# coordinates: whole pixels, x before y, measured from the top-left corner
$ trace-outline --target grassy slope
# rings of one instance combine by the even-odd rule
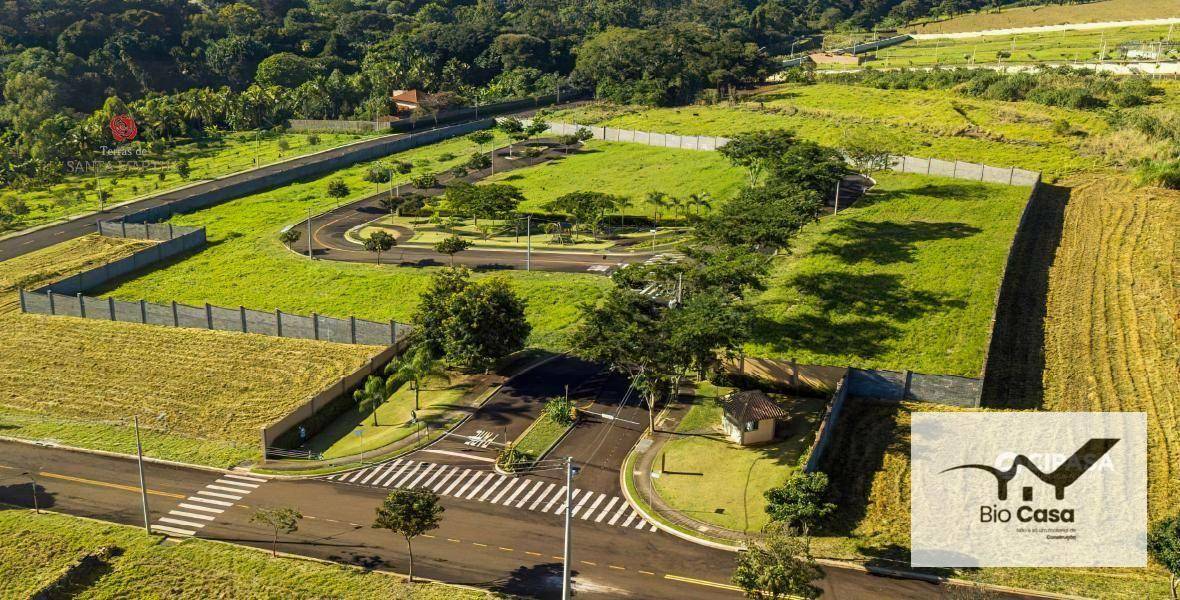
[[[145,430],[145,453],[156,457],[225,466],[254,456],[259,428],[274,421],[337,378],[355,369],[375,351],[371,348],[229,333],[189,330],[19,313],[12,286],[51,279],[124,255],[143,244],[88,236],[0,263],[0,365],[0,428],[4,435],[31,438],[51,438],[67,444],[121,452],[134,448],[133,435],[126,422],[137,413]]]
[[[496,175],[488,180],[508,183],[521,189],[527,200],[522,209],[540,212],[543,204],[564,194],[577,191],[595,191],[626,196],[634,202],[625,212],[630,215],[652,215],[654,207],[643,200],[647,191],[661,191],[677,197],[685,197],[692,193],[708,193],[716,205],[732,197],[746,181],[745,171],[732,167],[722,156],[714,152],[662,148],[630,143],[592,141],[587,143],[585,150],[565,158],[524,169]],[[671,212],[667,209],[661,209],[666,216]]]
[[[807,86],[789,84],[775,87],[737,106],[726,105],[657,109],[593,105],[555,115],[552,120],[607,125],[614,127],[683,134],[729,136],[745,132],[776,128],[792,130],[802,138],[837,147],[850,135],[860,131],[872,131],[896,139],[895,153],[1041,170],[1052,176],[1099,166],[1099,157],[1088,154],[1085,148],[1110,129],[1097,113],[1049,107],[1028,102],[1010,103],[972,99],[947,90],[883,90],[867,87],[823,83]],[[1053,122],[1064,119],[1080,134],[1066,138],[1054,132]],[[1175,93],[1180,87],[1164,84]]]
[[[25,598],[55,578],[71,561],[103,546],[118,547],[123,553],[109,560],[110,569],[100,573],[92,583],[70,591],[70,597],[89,599],[144,598],[238,598],[289,597],[316,598],[408,598],[412,593],[400,577],[309,561],[271,557],[265,552],[191,538],[178,544],[164,544],[134,528],[54,514],[34,515],[25,510],[3,510],[0,506],[0,598]],[[444,585],[419,583],[413,586],[412,598],[423,600],[486,598],[488,594]]]
[[[57,184],[16,191],[15,195],[25,200],[31,211],[16,228],[30,227],[65,216],[99,208],[97,191],[83,187],[94,182],[109,194],[108,204],[126,201],[139,196],[157,193],[191,183],[254,168],[256,159],[262,165],[337,146],[360,139],[358,135],[324,133],[318,135],[320,142],[314,145],[308,142],[309,135],[292,133],[268,136],[258,140],[253,132],[228,134],[218,139],[180,145],[170,149],[163,157],[133,156],[125,160],[148,160],[164,162],[167,166],[148,170],[123,173],[113,170],[102,171],[97,179],[92,175],[70,175]],[[55,203],[53,198],[75,194],[79,191],[85,192],[85,200],[66,209]],[[191,173],[188,179],[182,179],[175,171],[175,163],[183,158],[189,162]],[[280,140],[285,140],[290,148],[284,152],[279,146]],[[162,172],[166,175],[162,181],[157,175]]]
[[[374,190],[373,184],[362,181],[368,165],[358,165],[321,178],[246,197],[174,219],[177,224],[207,225],[211,246],[172,264],[115,286],[111,293],[121,299],[205,303],[269,310],[276,308],[305,315],[312,312],[339,317],[408,321],[416,307],[418,296],[426,287],[431,269],[307,260],[286,249],[276,238],[284,226],[306,217],[308,210],[319,212],[338,203],[325,193],[329,180],[344,178],[353,192],[344,202],[361,198]],[[510,271],[502,274],[528,302],[527,315],[534,327],[532,344],[553,348],[564,345],[563,331],[577,319],[575,300],[594,296],[610,284],[605,278],[587,275]],[[434,172],[465,161],[476,146],[465,139],[457,139],[395,155],[391,159],[415,161],[414,173],[397,176],[401,182],[423,172]],[[437,160],[444,152],[457,156],[449,161]],[[386,255],[391,260],[398,258],[396,249]]]
[[[746,354],[798,359],[801,363],[913,370],[920,372],[978,376],[982,366],[988,330],[1007,250],[1030,189],[911,175],[878,174],[878,189],[852,208],[807,227],[797,240],[792,257],[777,262],[767,291],[755,300],[758,316],[754,342],[747,346]]]
[[[1053,25],[1068,23],[1084,23],[1174,17],[1180,16],[1180,9],[1173,0],[1107,0],[1096,2],[1010,8],[999,12],[982,12],[963,15],[948,20],[922,24],[904,30],[919,33],[945,33],[975,31],[1005,28]]]
[[[1116,52],[1119,44],[1130,42],[1152,42],[1165,40],[1169,32],[1169,25],[1148,27],[1123,27],[1097,30],[1063,31],[957,39],[916,40],[874,52],[878,59],[865,64],[876,67],[897,67],[947,65],[984,64],[1025,64],[1043,62],[1089,61],[1122,59],[1121,54]],[[999,58],[997,52],[1011,53],[1008,57]],[[1106,55],[1101,54],[1104,41],[1106,45]]]

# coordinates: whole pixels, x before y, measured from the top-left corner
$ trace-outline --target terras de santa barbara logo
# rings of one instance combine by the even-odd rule
[[[136,136],[138,132],[137,126],[134,120],[129,116],[125,114],[116,115],[109,121],[109,128],[115,140],[121,142],[125,142],[133,140]]]

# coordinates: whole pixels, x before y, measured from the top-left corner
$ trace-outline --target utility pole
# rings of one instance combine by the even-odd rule
[[[683,272],[677,274],[677,284],[676,301],[678,307],[682,304],[683,280]]]
[[[150,521],[143,462],[142,447],[138,424],[138,416],[134,414],[133,418],[137,448],[138,468],[143,513],[145,528],[148,534],[152,534]]]
[[[526,261],[526,271],[531,271],[531,213],[526,218],[526,238],[527,242]]]
[[[39,502],[37,496],[36,481],[32,473],[27,471],[22,473],[22,475],[29,477],[31,483],[32,489],[32,496],[34,509],[36,514],[40,514],[39,506]]]
[[[312,208],[308,207],[307,233],[308,243],[308,255],[309,259],[314,259],[312,249],[312,218],[311,209]]]
[[[838,181],[836,187],[834,213],[838,213],[839,205],[839,201],[840,187],[841,181]]]
[[[571,553],[571,519],[573,507],[572,504],[572,458],[567,456],[566,459],[566,487],[564,531],[563,574],[562,600],[571,600],[571,586],[570,575]]]

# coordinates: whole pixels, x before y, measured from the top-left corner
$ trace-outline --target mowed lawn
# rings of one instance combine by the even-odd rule
[[[20,313],[15,288],[21,285],[30,287],[127,254],[143,244],[90,235],[0,263],[0,395],[0,429],[7,436],[53,440],[69,445],[126,453],[135,451],[130,420],[138,414],[144,435],[144,452],[149,456],[224,467],[259,455],[258,430],[290,412],[312,395],[364,363],[378,348],[219,332],[171,328]]]
[[[526,199],[521,208],[526,211],[544,212],[543,204],[570,192],[593,191],[614,194],[628,198],[632,202],[623,212],[628,215],[654,216],[657,212],[666,217],[679,217],[671,208],[653,206],[644,199],[647,192],[662,192],[678,198],[685,198],[691,194],[707,194],[715,207],[733,197],[747,181],[745,170],[733,166],[719,153],[702,151],[662,148],[638,144],[593,140],[586,143],[583,149],[564,158],[519,170],[498,174],[486,180],[510,184],[521,189]]]
[[[813,85],[786,84],[774,86],[738,104],[671,108],[646,108],[597,103],[555,114],[551,120],[648,131],[695,135],[729,136],[766,129],[787,129],[808,140],[837,147],[859,134],[871,134],[891,141],[893,153],[1044,171],[1048,180],[1067,173],[1090,169],[1102,163],[1124,161],[1128,152],[1121,139],[1097,112],[1050,107],[1030,102],[999,102],[968,97],[951,90],[885,90],[862,86],[823,82]],[[1145,111],[1176,102],[1180,84],[1163,81],[1155,83],[1166,91],[1152,106],[1135,109]],[[1054,122],[1067,121],[1074,135],[1060,135],[1054,128]]]
[[[120,299],[219,304],[265,310],[278,308],[288,312],[371,319],[409,321],[434,269],[310,260],[287,249],[277,238],[283,227],[306,218],[309,209],[314,213],[367,196],[374,191],[374,184],[362,180],[369,165],[359,165],[317,179],[242,198],[191,214],[174,217],[173,223],[207,226],[210,247],[116,286],[109,292]],[[595,297],[610,285],[609,279],[595,275],[509,271],[488,276],[505,277],[527,303],[526,315],[533,326],[532,345],[558,349],[564,345],[564,331],[577,320],[576,301]],[[414,161],[415,167],[411,175],[398,175],[396,181],[405,181],[420,173],[441,171],[466,161],[477,146],[463,137],[395,155],[388,159]],[[327,196],[328,181],[341,178],[350,186],[351,196],[341,201]],[[390,263],[398,259],[397,249],[385,254]],[[442,160],[449,153],[453,158]]]
[[[882,172],[875,176],[880,184],[856,205],[806,227],[797,239],[790,256],[777,259],[767,290],[754,299],[757,320],[753,341],[746,346],[747,355],[794,359],[806,364],[902,370],[978,377],[981,371],[994,303],[1009,247],[1031,188]]]
[[[82,599],[167,598],[202,600],[213,598],[414,598],[420,600],[465,600],[492,597],[489,593],[421,581],[411,587],[399,576],[306,560],[270,557],[269,552],[192,538],[178,543],[163,543],[160,538],[146,536],[141,529],[56,514],[34,515],[31,510],[0,506],[0,598],[29,598],[47,584],[52,583],[71,562],[106,546],[120,551],[106,561],[105,568],[94,569],[94,576],[69,590],[69,597]],[[270,535],[268,528],[258,527],[249,536],[262,539]]]
[[[882,49],[875,52],[877,59],[864,64],[875,67],[926,67],[938,65],[947,66],[974,64],[1030,64],[1044,62],[1092,62],[1102,60],[1128,60],[1118,49],[1121,44],[1135,42],[1152,43],[1165,41],[1170,33],[1168,25],[1120,27],[1074,31],[1057,31],[951,39],[912,40],[897,46]]]
[[[123,157],[99,157],[95,161],[109,161],[96,172],[93,167],[84,172],[70,173],[60,182],[50,185],[0,192],[0,200],[10,195],[23,199],[30,209],[11,229],[21,229],[99,208],[98,189],[108,193],[107,206],[201,181],[211,179],[263,165],[338,146],[362,139],[361,135],[322,133],[314,145],[309,134],[241,132],[175,145],[160,155],[148,154]],[[147,168],[130,169],[118,166],[119,161],[138,161],[160,163]],[[177,174],[176,165],[185,159],[192,170],[187,179]],[[80,192],[84,199],[62,204],[61,199],[75,199]],[[131,144],[128,148],[140,148],[143,144]]]
[[[1176,17],[1180,17],[1180,9],[1173,0],[1106,0],[1095,2],[1017,7],[1007,8],[999,11],[983,10],[940,21],[926,23],[902,29],[919,33],[942,33],[965,32],[993,29],[1055,25],[1070,23],[1086,23]]]

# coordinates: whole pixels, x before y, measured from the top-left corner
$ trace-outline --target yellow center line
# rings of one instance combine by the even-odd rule
[[[542,556],[542,554],[540,553],[528,551],[525,551],[526,554],[532,556]]]
[[[136,487],[93,480],[70,476],[46,472],[38,472],[39,476],[70,481],[80,483],[97,486],[123,490],[133,492],[140,492],[140,488]],[[155,495],[179,499],[186,499],[186,495],[148,489],[146,493]]]
[[[472,542],[472,546],[473,545],[480,547],[488,547],[487,544],[478,543],[476,542]]]
[[[608,568],[618,570],[626,570],[625,567],[612,565],[608,565]]]
[[[458,539],[448,538],[447,539],[448,542],[456,543],[460,543],[462,541]]]
[[[561,561],[564,561],[564,557],[562,556],[557,556],[556,555],[552,556],[553,559]]]
[[[431,539],[435,539],[436,537],[436,536],[429,534],[422,534],[422,537]]]
[[[498,548],[500,550],[508,552],[512,552],[513,550],[512,548],[502,547],[502,546]]]
[[[655,575],[653,572],[641,570],[638,570],[639,573],[647,575]]]
[[[580,563],[592,566],[597,566],[597,563],[592,562],[583,560]]]
[[[736,591],[744,591],[737,586],[704,580],[696,579],[668,574],[664,574],[664,578],[670,580],[677,581],[722,589]],[[787,598],[799,598],[795,596],[787,596]]]

